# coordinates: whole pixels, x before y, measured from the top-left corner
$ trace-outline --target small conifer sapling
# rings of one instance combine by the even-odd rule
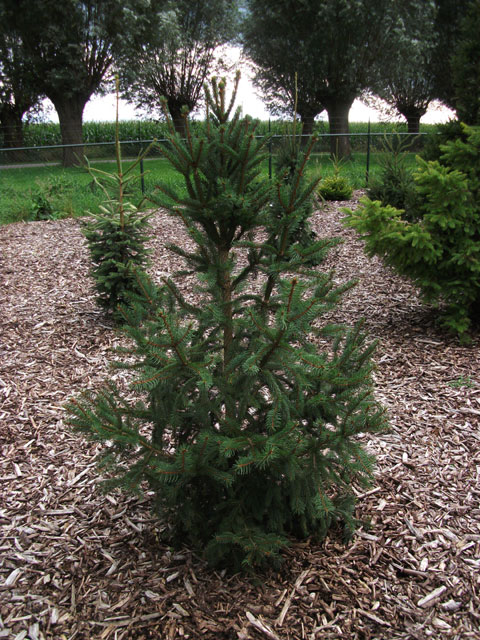
[[[126,193],[141,176],[135,171],[141,160],[150,151],[150,147],[141,154],[127,169],[123,169],[119,131],[118,102],[118,78],[117,81],[117,100],[115,149],[117,168],[115,174],[88,167],[94,182],[105,194],[105,200],[98,213],[91,213],[82,230],[88,245],[92,262],[91,274],[94,279],[98,304],[111,314],[115,322],[123,322],[123,316],[119,310],[120,305],[128,303],[128,293],[138,291],[138,286],[135,271],[146,269],[148,262],[148,251],[145,245],[148,239],[149,219],[152,213],[140,213],[140,205],[136,206],[127,200]]]
[[[297,241],[297,231],[310,211],[309,202],[318,184],[305,179],[305,168],[314,139],[299,156],[293,179],[272,184],[261,176],[265,142],[255,138],[256,123],[233,109],[234,97],[227,101],[225,82],[214,80],[206,92],[207,116],[204,130],[194,135],[185,114],[186,139],[181,140],[170,121],[169,145],[161,147],[162,154],[184,177],[185,191],[179,194],[167,185],[160,185],[158,204],[164,207],[193,240],[194,248],[170,247],[185,263],[184,271],[197,277],[196,297],[184,297],[173,279],[165,279],[159,287],[141,275],[142,296],[125,311],[128,322],[125,329],[132,343],[126,368],[135,370],[132,388],[141,392],[136,403],[124,397],[114,386],[70,405],[74,427],[105,443],[106,458],[116,484],[138,490],[145,479],[156,497],[156,509],[173,523],[176,539],[202,549],[211,563],[250,569],[274,561],[292,536],[324,535],[334,521],[342,521],[350,532],[355,524],[353,482],[364,486],[370,479],[373,459],[363,448],[358,434],[377,432],[385,427],[385,414],[373,398],[371,376],[373,343],[367,342],[360,324],[352,328],[332,324],[325,318],[352,283],[337,286],[331,272],[310,266],[321,263],[334,240],[319,238],[307,246]]]

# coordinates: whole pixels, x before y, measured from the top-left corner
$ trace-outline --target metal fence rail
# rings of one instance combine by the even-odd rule
[[[29,146],[10,148],[0,148],[0,170],[9,168],[32,166],[44,166],[60,164],[62,160],[62,156],[64,148],[76,148],[82,150],[81,156],[86,156],[90,162],[106,161],[115,161],[115,141],[110,142],[86,142],[81,144]],[[320,133],[316,134],[317,141],[312,152],[311,162],[319,162],[321,158],[331,157],[330,143],[332,138],[348,137],[353,155],[359,160],[357,153],[365,155],[359,161],[364,162],[365,172],[365,183],[368,184],[371,162],[373,154],[380,154],[385,152],[384,140],[395,137],[399,140],[411,139],[410,150],[417,153],[422,150],[427,133],[411,134],[404,132],[374,132],[368,131],[364,133],[350,133],[346,134],[328,133]],[[125,159],[130,158],[135,158],[149,145],[154,141],[160,144],[168,144],[168,140],[164,138],[157,139],[137,139],[120,141]],[[272,174],[273,160],[285,135],[277,134],[271,135],[258,135],[257,138],[268,138],[269,142],[268,147],[269,158],[268,169],[270,178]],[[149,155],[150,158],[160,157],[160,152],[153,147]],[[297,138],[310,138],[305,135],[298,135]],[[143,171],[143,163],[139,170]]]

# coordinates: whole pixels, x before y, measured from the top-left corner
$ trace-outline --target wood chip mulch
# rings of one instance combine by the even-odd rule
[[[480,339],[477,333],[470,345],[462,345],[435,326],[435,311],[421,304],[415,289],[376,260],[365,257],[359,236],[341,226],[341,203],[329,203],[314,213],[313,224],[318,234],[342,236],[345,242],[331,252],[328,261],[339,281],[358,277],[358,286],[347,294],[335,318],[352,324],[363,316],[370,334],[380,339],[376,355],[376,394],[389,411],[392,430],[365,442],[378,461],[374,488],[358,496],[358,515],[365,523],[347,545],[334,530],[321,544],[308,540],[291,544],[281,569],[254,580],[210,570],[192,550],[173,550],[160,541],[162,525],[150,512],[150,498],[100,492],[95,461],[96,446],[66,427],[64,404],[74,393],[97,386],[110,374],[111,348],[121,340],[95,305],[87,250],[76,220],[11,224],[0,229],[0,638],[38,640],[184,638],[251,640],[377,639],[480,638]],[[153,219],[155,254],[153,273],[170,272],[177,266],[162,244],[177,237],[176,223],[159,211]],[[348,204],[355,207],[360,193]]]

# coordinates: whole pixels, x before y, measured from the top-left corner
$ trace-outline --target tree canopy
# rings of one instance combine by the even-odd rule
[[[314,0],[305,0],[295,3],[290,0],[250,0],[244,30],[245,51],[258,67],[255,81],[272,105],[284,106],[286,98],[291,98],[294,74],[299,73],[299,114],[304,122],[322,111],[327,110],[332,138],[332,152],[342,156],[349,153],[348,128],[348,114],[354,99],[374,83],[385,62],[385,57],[392,49],[387,45],[395,27],[394,3],[390,0],[325,0],[320,3]],[[279,101],[276,95],[280,86],[283,90]],[[304,103],[311,109],[309,114]]]
[[[389,56],[390,67],[387,74],[385,70],[370,89],[407,120],[409,133],[418,133],[420,119],[426,112],[431,101],[435,96],[435,82],[433,74],[433,61],[436,51],[437,35],[435,28],[436,6],[434,0],[408,0],[398,4],[395,32],[389,46],[394,49],[394,55]]]
[[[452,59],[452,75],[457,113],[459,119],[470,125],[480,125],[480,119],[480,0],[472,0],[461,23],[457,47]]]
[[[235,36],[238,19],[238,3],[227,0],[167,0],[156,15],[151,15],[147,34],[145,39],[130,55],[124,56],[119,65],[125,97],[131,100],[140,108],[162,113],[161,98],[166,97],[169,112],[178,131],[183,132],[182,109],[191,112],[199,105],[204,84],[210,74],[216,67],[215,53],[218,47],[224,44]]]
[[[22,117],[39,103],[40,94],[36,79],[25,59],[23,43],[16,34],[0,31],[0,145],[11,148],[23,147]]]
[[[144,19],[152,9],[155,0],[47,0],[0,0],[5,16],[2,31],[12,29],[19,34],[24,45],[25,62],[38,79],[39,90],[51,100],[58,114],[63,144],[82,145],[82,120],[84,107],[93,94],[100,90],[113,64],[116,52],[123,47],[131,46],[134,39],[144,26]],[[71,147],[64,150],[64,165],[72,165],[80,152],[78,148]]]
[[[435,0],[437,7],[435,22],[435,31],[437,35],[437,42],[435,51],[432,61],[432,73],[435,85],[435,97],[455,112],[457,108],[456,93],[452,70],[452,60],[460,35],[460,26],[471,0]]]

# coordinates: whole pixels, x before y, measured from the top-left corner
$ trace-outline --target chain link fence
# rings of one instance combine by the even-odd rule
[[[340,171],[352,176],[357,187],[366,186],[370,177],[381,169],[382,158],[394,148],[399,146],[413,156],[421,152],[425,143],[427,133],[411,134],[400,132],[368,132],[366,133],[334,134],[324,133],[318,134],[309,163],[309,168],[323,175],[331,173],[333,169],[332,139],[339,140],[342,136],[348,140],[349,156],[340,161],[339,166]],[[52,172],[56,171],[61,164],[65,145],[45,145],[10,148],[0,148],[0,170],[36,166],[52,166]],[[80,161],[86,157],[89,162],[115,162],[115,141],[91,143],[69,146],[77,152]],[[135,158],[153,142],[150,138],[140,140],[129,140],[120,142],[123,159]],[[271,178],[275,172],[275,160],[285,139],[284,135],[271,135],[267,146],[269,158],[268,163],[268,173]],[[160,152],[153,147],[149,153],[148,158],[160,157]],[[307,142],[309,136],[300,136],[302,145]],[[168,144],[168,140],[160,139],[158,143]]]

